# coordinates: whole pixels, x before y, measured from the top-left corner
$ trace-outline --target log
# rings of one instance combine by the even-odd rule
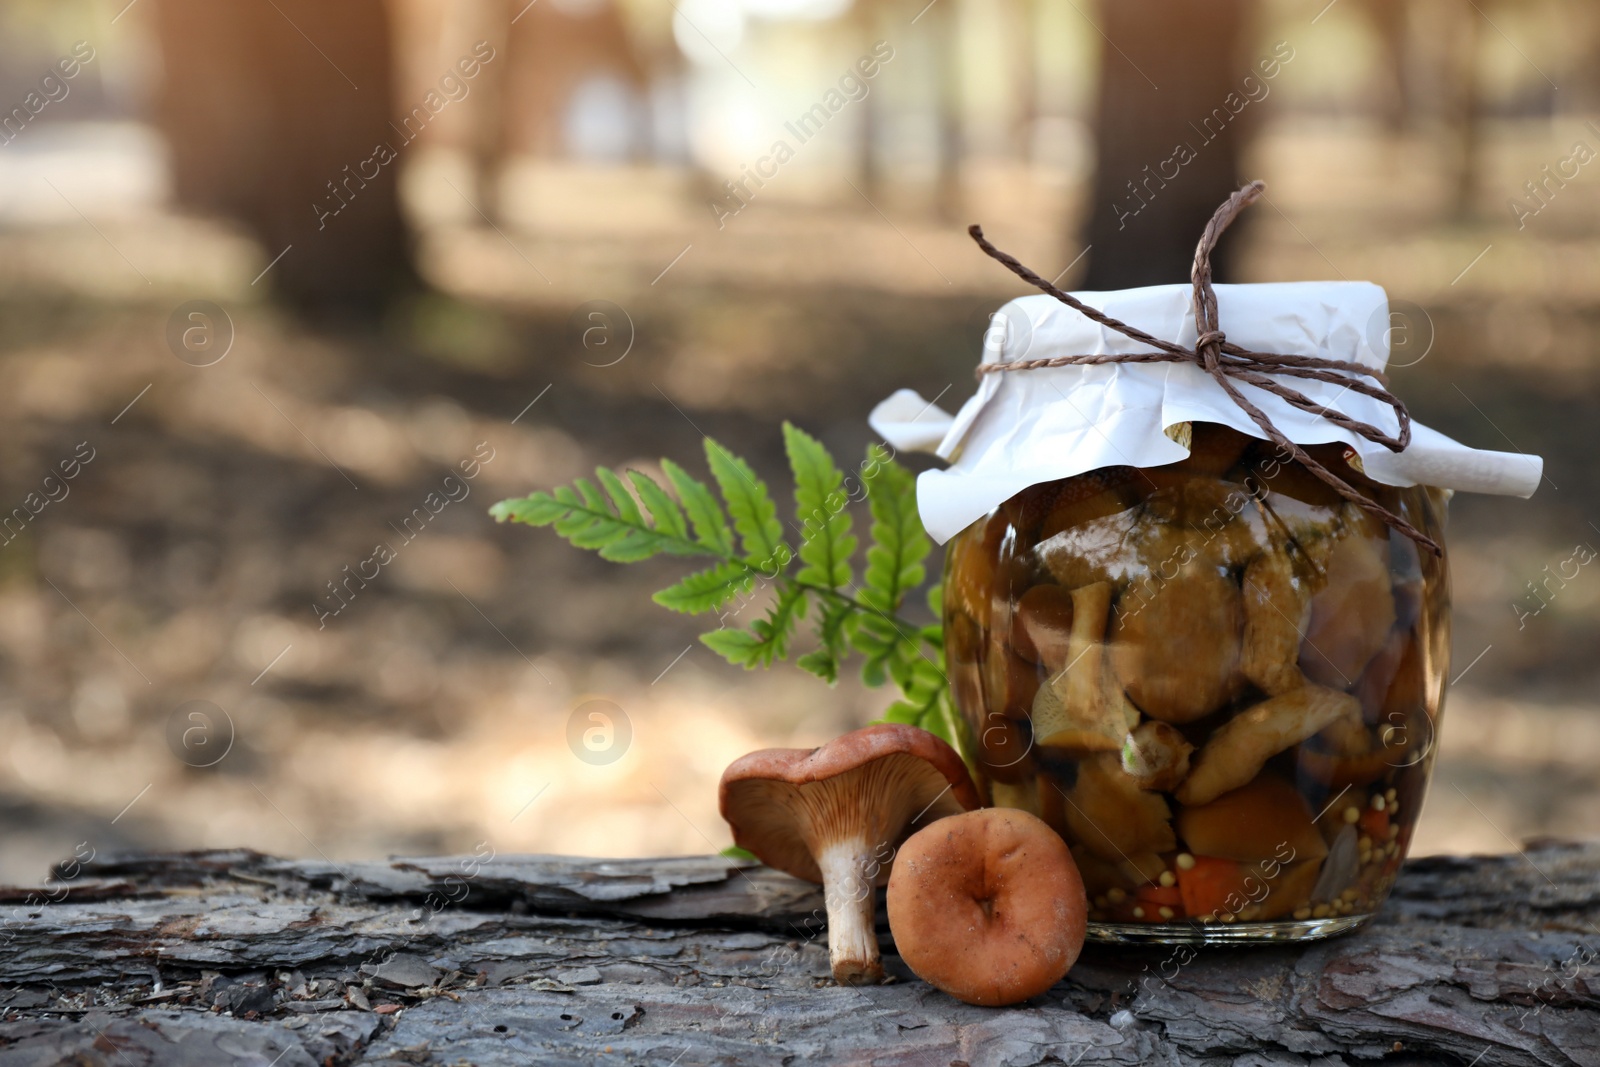
[[[763,1064],[1018,1065],[1051,1063],[1600,1065],[1600,844],[1536,843],[1519,856],[1425,858],[1408,863],[1383,914],[1360,932],[1308,945],[1245,949],[1088,947],[1069,977],[1046,995],[1011,1009],[964,1006],[914,978],[899,961],[882,926],[890,985],[841,989],[829,979],[818,889],[762,867],[716,856],[642,860],[476,855],[340,864],[283,860],[241,850],[118,856],[60,869],[45,888],[0,891],[0,1067],[53,1064],[296,1067],[366,1064]]]

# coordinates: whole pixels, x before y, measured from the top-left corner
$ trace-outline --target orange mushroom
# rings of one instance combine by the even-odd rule
[[[890,879],[887,900],[891,930],[902,959],[922,979],[964,1002],[987,1006],[1011,1005],[1046,992],[1068,972],[1080,953],[1086,934],[1087,901],[1083,882],[1065,842],[1042,819],[1018,810],[990,808],[955,816],[916,833],[902,847]]]

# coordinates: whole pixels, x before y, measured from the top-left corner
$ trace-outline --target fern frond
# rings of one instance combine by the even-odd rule
[[[800,581],[835,590],[849,585],[851,581],[850,561],[858,543],[852,532],[852,519],[847,509],[848,497],[843,490],[844,476],[827,450],[819,441],[785,421],[783,428],[786,450],[794,477],[800,536],[799,556],[804,565],[796,576]]]
[[[713,439],[706,437],[705,448],[708,464],[720,490],[735,529],[739,533],[744,554],[758,566],[786,565],[792,557],[783,541],[783,530],[777,518],[776,507],[765,485],[746,461],[734,455]]]

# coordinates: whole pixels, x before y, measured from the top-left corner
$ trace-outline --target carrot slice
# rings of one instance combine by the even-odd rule
[[[1376,843],[1386,843],[1388,839],[1390,820],[1387,812],[1373,809],[1369,807],[1361,814],[1359,822],[1362,832]]]
[[[1249,899],[1245,894],[1246,867],[1236,861],[1214,857],[1197,855],[1193,866],[1186,870],[1181,868],[1177,871],[1178,887],[1185,912],[1191,917],[1217,915],[1235,911]]]
[[[1183,905],[1181,891],[1177,886],[1169,887],[1146,885],[1136,890],[1136,897],[1139,901],[1157,906],[1165,906],[1177,909]]]

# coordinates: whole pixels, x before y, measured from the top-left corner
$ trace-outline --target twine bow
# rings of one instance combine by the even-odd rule
[[[1263,196],[1266,183],[1255,180],[1233,194],[1214,212],[1197,245],[1192,274],[1194,314],[1198,336],[1193,349],[1157,337],[1088,306],[1058,288],[988,242],[977,224],[968,231],[983,251],[1024,280],[1096,322],[1157,350],[1130,354],[1082,355],[979,364],[979,375],[1075,365],[1122,363],[1190,362],[1202,368],[1271,440],[1337,493],[1436,555],[1443,555],[1439,545],[1402,518],[1339,478],[1276,428],[1271,419],[1242,393],[1235,382],[1247,383],[1271,393],[1299,409],[1318,416],[1396,452],[1405,450],[1411,439],[1411,419],[1403,402],[1388,390],[1385,374],[1357,362],[1302,355],[1253,352],[1228,341],[1220,323],[1210,258],[1222,234],[1242,210]],[[1399,437],[1313,400],[1278,379],[1279,375],[1338,384],[1390,406],[1398,417]]]

